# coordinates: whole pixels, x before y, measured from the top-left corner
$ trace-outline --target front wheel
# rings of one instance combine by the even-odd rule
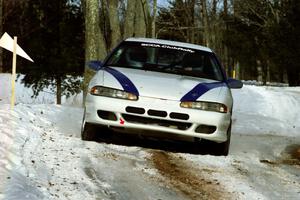
[[[83,121],[81,132],[81,136],[82,140],[89,141],[96,141],[97,139],[97,129],[96,125],[84,122]]]
[[[213,148],[212,150],[214,155],[223,156],[227,156],[229,154],[229,150],[231,138],[231,125],[230,125],[227,132],[227,141],[220,143],[214,143]]]
[[[200,150],[202,151],[199,151],[206,154],[207,153],[212,155],[221,156],[226,156],[229,154],[229,150],[231,137],[231,125],[230,125],[227,132],[227,141],[220,143],[215,142],[207,140],[201,139],[203,140],[197,141],[197,145]]]

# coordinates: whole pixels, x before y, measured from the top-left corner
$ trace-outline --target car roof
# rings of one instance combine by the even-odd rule
[[[141,42],[157,44],[169,45],[181,47],[194,49],[199,50],[210,52],[212,52],[212,50],[210,48],[199,45],[195,45],[195,44],[181,42],[166,40],[159,39],[147,38],[128,38],[124,41],[135,42]]]

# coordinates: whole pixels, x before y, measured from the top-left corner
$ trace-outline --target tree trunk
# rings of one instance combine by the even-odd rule
[[[111,32],[111,47],[109,48],[110,50],[116,46],[121,40],[120,25],[118,14],[118,6],[119,0],[110,0],[108,3],[108,9],[109,7],[108,14],[109,12],[109,17]]]
[[[131,1],[127,1],[127,6],[125,20],[124,34],[124,38],[133,37],[145,37],[148,29],[147,25],[148,21],[147,12],[148,4],[146,0],[129,0]]]
[[[201,0],[202,14],[202,23],[204,26],[204,37],[203,35],[204,41],[204,45],[207,45],[205,46],[210,47],[209,34],[208,18],[207,9],[207,5],[206,0]]]
[[[240,65],[238,61],[237,61],[235,65],[235,69],[236,77],[234,78],[238,79],[241,79],[242,77],[240,75]]]
[[[100,27],[99,18],[99,1],[97,0],[85,0],[85,6],[84,4],[85,12],[85,61],[87,62],[93,60],[103,60],[107,54],[106,50],[106,46],[104,40]],[[84,77],[83,90],[83,102],[85,101],[85,97],[87,93],[88,84],[90,80],[94,74],[95,73],[86,66],[85,67]]]
[[[266,82],[271,82],[271,77],[270,66],[270,62],[271,61],[267,60],[266,67]]]
[[[151,24],[151,38],[155,38],[156,26],[156,22],[157,6],[157,0],[153,0],[153,10]]]
[[[58,74],[58,76],[56,76],[56,89],[57,87],[56,94],[56,101],[58,105],[61,105],[62,88],[61,87],[62,83],[61,78]]]
[[[86,3],[85,8],[86,9],[85,16],[85,38],[86,44],[85,42],[86,47],[85,56],[86,61],[93,60],[100,60],[104,59],[107,53],[103,35],[100,28],[99,17],[99,1],[97,0],[85,0]]]
[[[195,0],[191,0],[189,3],[191,4],[189,6],[190,10],[192,16],[190,18],[191,22],[190,23],[191,28],[190,33],[190,43],[195,43]]]
[[[280,83],[284,83],[285,81],[284,77],[285,73],[285,70],[281,67],[279,67],[278,71],[279,69],[279,81]]]
[[[268,63],[265,61],[263,61],[262,64],[262,73],[263,85],[266,85],[267,81],[268,66]]]
[[[259,82],[263,82],[263,75],[262,64],[260,60],[258,60],[256,61],[257,67],[257,81]]]
[[[236,14],[238,7],[237,9],[237,5],[236,0],[231,0],[231,2],[233,9],[233,16],[235,19],[237,12]]]
[[[300,72],[299,68],[298,70],[294,70],[298,68],[290,67],[288,69],[287,67],[287,72],[288,82],[290,87],[296,86],[300,86]]]
[[[223,5],[224,3],[224,14],[226,20],[228,13],[228,1],[226,0],[224,0]]]
[[[213,0],[212,5],[212,13],[213,17],[216,17],[217,9],[217,0]]]
[[[134,32],[135,37],[145,37],[146,35],[146,13],[144,5],[144,0],[137,0],[136,3],[136,11],[134,27]]]
[[[127,7],[125,15],[125,19],[124,34],[124,38],[133,37],[134,37],[134,24],[135,18],[136,6],[136,2],[141,0],[131,0],[127,1]]]
[[[229,49],[227,45],[225,43],[223,48],[224,50],[224,59],[225,69],[227,69],[228,73],[230,73],[232,72],[229,72],[230,64]],[[227,20],[228,11],[228,7],[227,0],[225,0],[223,1],[224,7],[224,11],[225,27],[227,33],[228,31],[228,25],[226,20]]]
[[[157,10],[157,0],[153,0],[152,3],[152,15],[151,12],[151,7],[149,3],[151,1],[147,0],[141,0],[143,12],[146,29],[146,33],[145,36],[150,38],[154,38],[155,36],[155,25]]]

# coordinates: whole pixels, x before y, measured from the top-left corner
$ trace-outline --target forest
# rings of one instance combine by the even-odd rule
[[[57,94],[57,101],[59,105],[61,94],[68,95],[80,92],[86,88],[86,84],[93,73],[85,65],[86,61],[93,60],[103,60],[108,53],[122,40],[129,37],[146,37],[186,42],[207,46],[211,48],[220,58],[229,77],[233,76],[242,80],[255,80],[264,85],[270,82],[287,83],[291,86],[300,86],[300,1],[296,0],[172,0],[165,1],[155,0],[22,0],[0,0],[0,33],[8,32],[12,36],[18,36],[18,42],[36,62],[30,63],[19,57],[17,72],[25,75],[23,81],[28,87],[32,87],[36,95],[45,88],[52,87]],[[11,73],[11,54],[0,48],[0,73]]]

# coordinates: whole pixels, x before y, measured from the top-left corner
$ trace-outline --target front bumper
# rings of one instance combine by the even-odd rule
[[[177,136],[205,139],[217,142],[225,142],[227,139],[227,133],[231,120],[231,113],[222,113],[190,109],[182,108],[179,101],[166,100],[147,97],[139,97],[139,101],[132,101],[99,96],[95,96],[88,94],[86,99],[85,108],[85,122],[107,126],[113,128],[117,127],[127,129],[138,129],[143,130],[158,131],[167,135],[172,138],[172,135]]]

